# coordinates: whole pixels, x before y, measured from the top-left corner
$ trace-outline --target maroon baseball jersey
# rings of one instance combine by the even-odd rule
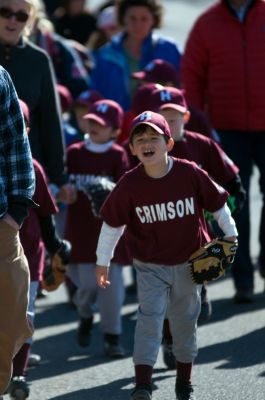
[[[102,177],[104,177],[116,183],[128,168],[128,162],[125,150],[117,144],[113,144],[110,149],[102,153],[96,153],[87,149],[84,142],[80,142],[72,145],[67,149],[67,165],[71,180],[75,185],[77,189],[77,201],[68,207],[67,212],[65,230],[65,238],[72,242],[71,263],[96,263],[96,250],[98,238],[103,220],[95,217],[92,211],[90,201],[87,196],[82,190],[82,186],[86,182],[92,182]],[[115,252],[114,261],[123,264],[127,264],[131,262],[122,238]]]
[[[215,141],[196,132],[185,131],[183,139],[179,142],[175,142],[174,146],[170,154],[174,157],[196,162],[198,166],[208,172],[208,173],[218,184],[225,185],[230,181],[238,174],[239,170],[237,166],[233,162],[225,153],[222,149]]]
[[[36,178],[35,191],[33,199],[39,206],[39,208],[30,208],[28,217],[25,220],[19,232],[22,245],[29,264],[30,274],[31,281],[40,281],[42,278],[42,274],[44,266],[45,251],[45,247],[42,240],[40,227],[38,217],[41,216],[45,217],[54,214],[58,212],[58,209],[49,191],[44,171],[41,165],[33,158],[33,164]]]
[[[173,158],[173,166],[166,176],[156,179],[149,177],[145,172],[143,165],[141,164],[125,174],[118,183],[102,207],[102,216],[105,222],[114,228],[127,224],[126,235],[133,257],[142,261],[165,265],[172,265],[184,262],[189,258],[190,254],[210,239],[208,235],[203,214],[203,208],[213,212],[223,207],[229,194],[211,179],[206,172],[201,169],[193,162]]]

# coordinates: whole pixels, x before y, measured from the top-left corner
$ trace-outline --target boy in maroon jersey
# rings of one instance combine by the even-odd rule
[[[151,95],[150,105],[152,110],[157,112],[164,116],[169,125],[174,144],[173,148],[170,153],[171,156],[196,162],[198,166],[208,172],[212,179],[223,187],[234,197],[235,201],[234,205],[237,212],[242,208],[245,198],[245,191],[242,186],[238,168],[215,141],[196,132],[192,132],[186,129],[186,125],[190,119],[190,114],[183,92],[175,88],[169,87],[162,87],[153,91]],[[175,363],[172,351],[172,340],[167,321],[165,321],[164,329],[163,348],[163,356],[165,364],[170,368],[174,368]],[[199,322],[203,322],[211,317],[211,304],[208,298],[205,286],[202,287],[202,304]]]
[[[77,342],[82,347],[88,347],[90,340],[95,302],[97,301],[101,318],[101,329],[103,334],[104,350],[106,355],[110,357],[123,357],[124,351],[120,343],[121,328],[121,309],[124,299],[124,287],[122,279],[122,265],[127,265],[129,260],[125,246],[121,241],[113,260],[112,273],[113,287],[106,290],[99,289],[95,277],[96,253],[97,240],[103,220],[96,215],[91,197],[93,189],[102,183],[107,182],[110,186],[120,178],[128,168],[128,162],[125,150],[114,142],[120,131],[123,118],[123,112],[120,106],[115,101],[104,99],[95,102],[91,107],[89,113],[84,116],[87,126],[85,140],[70,146],[67,150],[67,166],[71,181],[77,191],[77,199],[67,210],[65,232],[65,237],[71,241],[72,245],[71,263],[68,268],[68,275],[77,288],[74,299],[80,319],[77,334]]]
[[[90,107],[91,107],[93,103],[104,98],[103,97],[99,92],[90,89],[81,93],[75,100],[73,106],[73,110],[76,126],[79,130],[80,137],[80,141],[84,134],[87,133],[86,130],[87,129],[86,122],[83,118],[83,116],[90,112]]]
[[[181,400],[195,400],[191,379],[192,363],[197,354],[196,333],[197,320],[200,310],[200,295],[201,287],[192,283],[187,262],[190,255],[204,243],[210,240],[203,215],[203,210],[207,209],[212,212],[227,240],[235,241],[237,234],[236,227],[226,203],[229,194],[211,179],[206,172],[201,169],[194,163],[168,156],[174,145],[168,124],[163,116],[147,110],[135,118],[132,123],[130,142],[131,151],[139,158],[141,163],[122,177],[105,202],[101,210],[103,221],[97,249],[97,265],[96,272],[98,285],[104,288],[110,286],[109,272],[111,272],[110,262],[116,242],[126,227],[126,235],[134,260],[137,276],[139,306],[136,326],[133,359],[135,367],[136,386],[131,395],[132,400],[150,400],[152,396],[152,373],[157,357],[162,337],[162,330],[164,318],[167,310],[173,339],[173,350],[176,360],[176,399]]]

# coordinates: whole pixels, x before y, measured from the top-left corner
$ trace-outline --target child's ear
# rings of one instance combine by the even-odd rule
[[[185,124],[187,124],[190,119],[190,112],[187,110],[184,115],[183,118],[184,125]]]
[[[173,148],[174,146],[174,142],[173,138],[170,138],[167,144],[167,149],[169,153]]]
[[[130,143],[129,142],[129,147],[132,154],[132,155],[136,156],[133,145]]]

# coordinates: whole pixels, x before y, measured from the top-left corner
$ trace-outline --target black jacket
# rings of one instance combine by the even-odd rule
[[[30,125],[31,129],[29,137],[33,157],[41,163],[45,169],[50,181],[60,186],[66,182],[67,178],[64,171],[64,142],[60,116],[60,109],[58,97],[55,88],[54,74],[49,56],[45,52],[26,40],[15,46],[9,46],[0,44],[0,63],[9,73],[12,79],[19,97],[27,104],[30,110]]]

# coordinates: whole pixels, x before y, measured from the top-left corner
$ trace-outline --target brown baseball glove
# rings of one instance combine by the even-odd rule
[[[49,291],[53,291],[57,289],[64,280],[65,278],[66,266],[69,262],[69,258],[71,250],[71,246],[70,242],[66,240],[62,240],[60,248],[56,252],[51,258],[51,264],[46,267],[43,274],[42,286],[45,290]]]
[[[230,265],[234,260],[235,255],[238,247],[238,241],[231,242],[222,238],[217,238],[208,243],[207,243],[192,254],[189,259],[189,266],[192,279],[194,283],[199,284],[204,284],[217,279],[225,274]]]

